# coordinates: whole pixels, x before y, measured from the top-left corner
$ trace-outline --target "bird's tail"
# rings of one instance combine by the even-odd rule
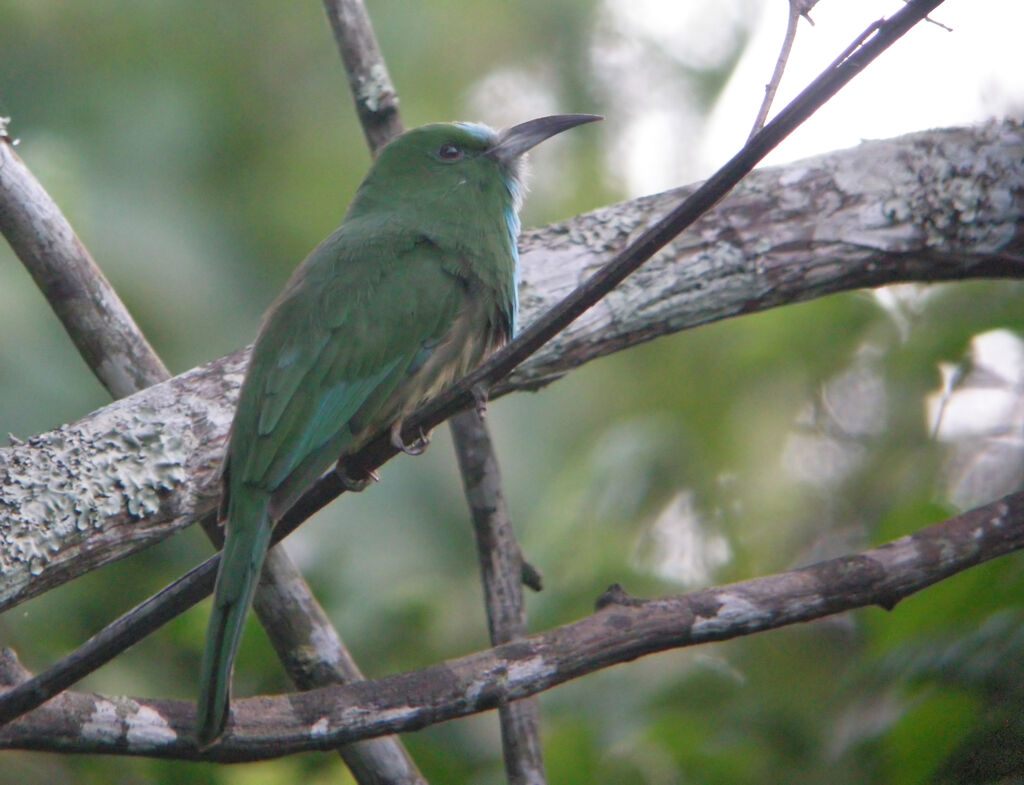
[[[202,665],[198,706],[197,740],[201,748],[214,743],[222,734],[227,721],[232,670],[244,628],[244,624],[253,599],[269,544],[272,527],[268,510],[270,499],[266,494],[241,486],[232,494],[229,504],[226,528],[226,539],[217,578]]]

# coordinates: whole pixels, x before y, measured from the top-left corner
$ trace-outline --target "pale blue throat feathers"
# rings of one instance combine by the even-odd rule
[[[517,334],[519,305],[518,291],[520,280],[520,268],[517,241],[521,226],[519,212],[523,199],[523,189],[520,177],[521,161],[514,168],[501,167],[502,181],[509,195],[509,200],[504,210],[509,250],[514,262],[514,284],[512,298],[511,331],[513,337]],[[458,122],[454,124],[463,128],[481,141],[489,145],[495,145],[498,140],[497,133],[489,127],[481,123]]]

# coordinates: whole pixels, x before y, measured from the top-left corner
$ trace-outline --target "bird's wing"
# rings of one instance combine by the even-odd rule
[[[270,312],[254,348],[250,368],[241,396],[229,454],[232,481],[258,486],[273,494],[283,485],[304,486],[312,482],[369,427],[385,425],[375,420],[385,402],[450,330],[465,302],[466,282],[445,269],[443,253],[429,242],[414,242],[358,257],[328,241],[311,256]]]

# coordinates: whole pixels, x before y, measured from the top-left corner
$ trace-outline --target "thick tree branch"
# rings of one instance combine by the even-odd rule
[[[658,651],[733,638],[871,605],[892,609],[901,599],[963,570],[1024,547],[1024,493],[1017,493],[871,550],[783,573],[679,596],[650,600],[631,599],[620,590],[608,591],[595,615],[541,634],[414,672],[294,695],[253,697],[232,702],[232,724],[221,744],[200,754],[194,745],[193,706],[187,702],[106,697],[69,691],[29,714],[0,729],[0,748],[83,753],[115,753],[186,759],[237,761],[262,759],[305,750],[326,749],[381,734],[415,730],[437,722],[491,709],[603,668]],[[9,658],[6,665],[7,684],[25,677]]]
[[[1024,276],[1024,128],[1010,123],[918,133],[753,173],[721,205],[501,382],[492,395],[539,386],[594,358],[658,336],[717,320],[842,291],[897,282]],[[80,421],[0,451],[0,610],[157,541],[214,509],[217,497],[216,474],[246,358],[239,351],[97,411]],[[522,316],[527,326],[615,254],[620,247],[689,189],[678,190],[601,209],[563,223],[523,234]]]

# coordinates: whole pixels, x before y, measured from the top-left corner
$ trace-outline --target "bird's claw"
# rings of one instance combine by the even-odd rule
[[[418,436],[413,442],[406,444],[402,439],[402,431],[403,423],[400,419],[392,425],[390,433],[390,440],[392,445],[398,450],[406,454],[415,456],[423,453],[429,444],[429,438],[421,429]]]
[[[345,490],[353,492],[361,492],[371,485],[372,483],[380,481],[380,475],[374,470],[369,470],[362,473],[363,476],[353,475],[343,459],[340,459],[335,468],[335,473],[339,478]]]

